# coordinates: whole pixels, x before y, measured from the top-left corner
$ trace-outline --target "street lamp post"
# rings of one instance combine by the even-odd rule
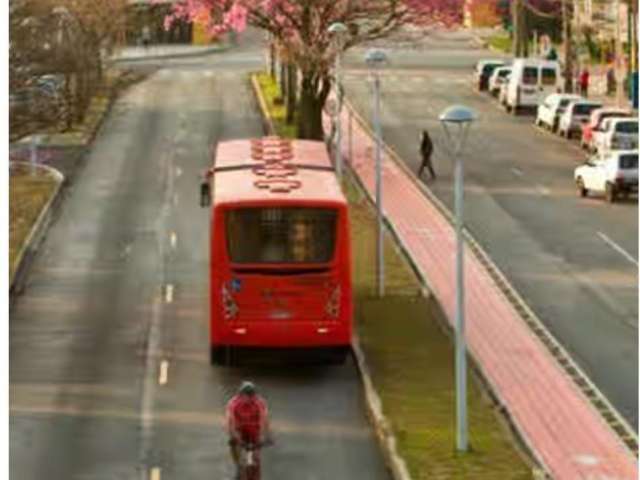
[[[460,154],[467,138],[470,125],[476,118],[476,113],[464,106],[456,105],[448,108],[441,113],[439,119],[443,126],[454,161],[455,187],[456,268],[456,301],[455,318],[456,330],[455,341],[456,393],[456,442],[458,451],[465,453],[468,449],[468,437],[466,393],[466,381],[467,377],[466,358],[464,304],[463,213],[463,161]]]
[[[614,6],[615,10],[615,64],[616,92],[616,105],[621,108],[624,106],[624,91],[623,54],[621,34],[621,9],[620,0],[615,0]]]
[[[380,84],[378,72],[379,68],[386,63],[387,57],[383,50],[373,49],[367,52],[365,56],[365,60],[372,74],[374,83],[374,119],[373,119],[376,141],[376,196],[377,218],[377,240],[376,244],[377,258],[376,268],[377,286],[377,294],[381,299],[384,295],[384,254],[382,188],[381,129],[380,120]]]
[[[337,106],[335,116],[336,133],[335,158],[336,173],[339,179],[342,177],[342,159],[341,138],[342,134],[341,129],[342,93],[341,60],[341,54],[344,47],[344,43],[348,34],[348,28],[343,23],[335,22],[330,25],[328,29],[329,34],[333,36],[336,44],[337,50],[335,62],[336,92]]]

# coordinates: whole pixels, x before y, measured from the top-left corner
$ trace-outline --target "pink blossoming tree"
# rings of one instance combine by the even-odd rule
[[[174,6],[171,14],[166,20],[168,24],[178,17],[206,25],[210,34],[214,35],[230,31],[242,31],[249,25],[269,32],[273,39],[288,55],[288,60],[296,66],[301,76],[299,101],[297,107],[297,118],[298,134],[300,138],[323,139],[322,110],[331,88],[330,68],[337,52],[327,29],[333,22],[341,22],[348,26],[351,33],[344,46],[345,50],[361,43],[387,36],[402,25],[410,22],[422,25],[429,23],[451,24],[460,22],[463,0],[179,0]]]

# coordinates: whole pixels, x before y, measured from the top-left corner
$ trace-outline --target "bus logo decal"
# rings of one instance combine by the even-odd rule
[[[237,278],[233,278],[230,283],[230,287],[232,292],[236,293],[240,292],[242,286],[242,282],[241,279]]]

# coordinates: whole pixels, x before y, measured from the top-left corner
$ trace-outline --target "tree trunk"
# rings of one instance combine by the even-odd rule
[[[638,27],[637,23],[638,17],[638,6],[637,1],[633,0],[630,3],[629,13],[630,21],[629,36],[630,34],[630,42],[629,42],[631,49],[630,61],[629,65],[632,73],[634,72],[638,72],[638,33],[637,29]]]
[[[283,103],[287,95],[287,64],[283,61],[279,61],[279,73],[280,89],[281,95],[283,99]]]
[[[525,34],[524,29],[524,9],[522,4],[522,0],[514,0],[512,3],[512,28],[513,32],[512,49],[515,57],[521,57],[523,53],[523,38]]]
[[[571,23],[568,9],[567,0],[562,0],[563,31],[564,51],[564,60],[565,64],[564,73],[564,89],[565,93],[573,93],[573,63],[572,40]]]
[[[297,92],[297,70],[295,64],[289,63],[287,66],[287,81],[286,110],[286,123],[290,125],[294,123],[295,115],[296,102]]]
[[[273,40],[271,40],[270,43],[269,49],[270,71],[269,71],[271,78],[275,80],[276,76],[276,62],[275,45]]]
[[[306,72],[302,71],[302,78],[297,122],[298,128],[298,138],[304,139],[323,140],[324,134],[322,123],[322,117],[323,107],[330,90],[330,79],[326,76],[321,77],[315,72]]]

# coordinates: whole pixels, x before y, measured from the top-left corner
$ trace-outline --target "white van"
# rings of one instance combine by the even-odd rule
[[[550,94],[562,91],[562,78],[559,63],[555,61],[544,60],[529,58],[516,58],[513,63],[506,96],[506,102],[505,106],[508,111],[516,114],[520,108],[535,108]]]

